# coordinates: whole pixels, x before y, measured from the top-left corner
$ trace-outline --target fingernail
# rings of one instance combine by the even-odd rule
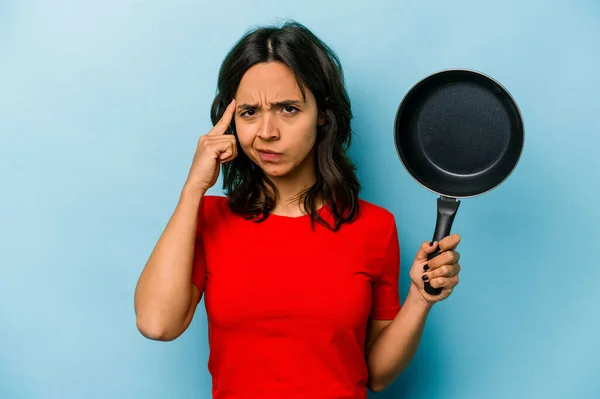
[[[434,241],[431,241],[429,245],[432,246],[433,246]]]
[[[425,282],[426,281],[429,279],[427,275],[423,275],[422,278]]]
[[[424,271],[428,271],[429,270],[429,266],[427,264],[425,265],[424,265],[423,269]]]

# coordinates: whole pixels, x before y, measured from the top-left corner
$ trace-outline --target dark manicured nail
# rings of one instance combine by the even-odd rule
[[[427,264],[425,265],[424,265],[423,269],[424,271],[428,271],[429,270],[429,266]]]
[[[427,275],[423,275],[422,278],[425,282],[426,281],[428,280],[428,276]]]
[[[431,241],[429,245],[432,246],[433,246],[433,242],[435,241]]]

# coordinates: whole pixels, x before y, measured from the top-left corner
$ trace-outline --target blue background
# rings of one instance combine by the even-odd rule
[[[600,398],[600,312],[598,308],[600,213],[598,203],[600,127],[600,3],[594,0],[534,1],[421,0],[368,2],[196,1],[5,1],[0,2],[0,325],[0,398],[210,398],[208,351],[204,303],[187,332],[173,343],[159,343],[142,338],[135,326],[133,291],[141,270],[173,210],[186,177],[198,137],[210,130],[209,112],[221,60],[232,45],[249,27],[293,18],[303,23],[334,48],[343,63],[355,114],[352,155],[359,165],[364,198],[387,208],[396,215],[402,250],[401,297],[405,297],[409,283],[408,270],[419,244],[433,235],[436,196],[415,183],[400,164],[393,143],[393,118],[404,93],[421,78],[437,70],[456,67],[480,70],[499,80],[515,97],[523,114],[526,131],[525,151],[516,170],[504,184],[482,196],[463,200],[452,231],[461,234],[461,282],[449,299],[433,307],[419,351],[407,371],[387,390],[370,398]],[[220,194],[220,180],[212,193]]]

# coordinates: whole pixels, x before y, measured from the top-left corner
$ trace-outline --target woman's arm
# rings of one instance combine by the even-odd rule
[[[191,281],[199,205],[206,191],[201,190],[184,188],[175,210],[149,258],[138,281],[135,292],[134,301],[137,328],[147,338],[164,341],[173,340],[183,333],[190,323],[202,293]]]
[[[367,361],[369,372],[369,388],[375,392],[381,391],[391,384],[406,368],[416,353],[424,328],[426,319],[433,304],[447,298],[452,292],[458,283],[458,274],[461,268],[459,263],[460,255],[456,250],[461,238],[458,234],[452,234],[438,242],[423,242],[416,256],[410,271],[411,282],[408,295],[402,307],[392,322],[378,336],[368,354]],[[432,288],[441,288],[441,292],[437,295],[430,295],[424,289],[424,281],[430,281]],[[428,261],[428,255],[437,250],[441,253]]]
[[[426,319],[432,305],[423,301],[420,295],[411,285],[409,293],[402,307],[392,322],[379,335],[368,353],[367,362],[369,373],[369,388],[374,392],[380,392],[392,383],[408,365],[416,353],[423,331]]]
[[[145,266],[136,287],[134,300],[138,330],[148,338],[159,340],[173,340],[183,333],[190,323],[202,293],[192,281],[192,275],[198,218],[199,206],[205,194],[217,181],[221,165],[234,159],[237,155],[237,141],[234,135],[226,134],[234,115],[236,102],[232,99],[221,118],[208,133],[200,137],[187,179],[174,212]]]

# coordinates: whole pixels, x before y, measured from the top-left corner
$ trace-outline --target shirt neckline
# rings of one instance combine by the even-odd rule
[[[286,220],[302,220],[308,218],[310,218],[310,214],[305,214],[298,216],[292,216],[280,215],[271,213],[270,212],[269,217],[273,217],[277,219]],[[324,203],[317,211],[320,217],[322,213],[328,205],[327,206],[327,202]]]

